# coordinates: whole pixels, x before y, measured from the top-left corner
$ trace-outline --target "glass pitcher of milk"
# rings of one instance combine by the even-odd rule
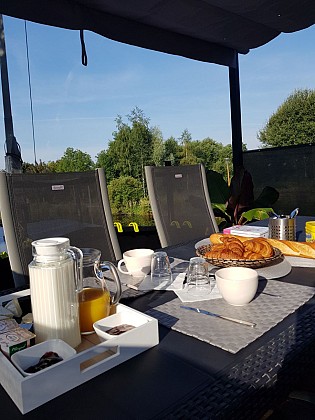
[[[29,265],[30,287],[32,311],[36,338],[36,342],[41,342],[49,339],[56,338],[62,339],[75,349],[81,342],[79,320],[79,314],[78,291],[82,286],[83,255],[81,249],[71,246],[68,238],[48,238],[32,242],[33,261]]]

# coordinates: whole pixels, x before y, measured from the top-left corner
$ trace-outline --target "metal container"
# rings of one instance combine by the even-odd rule
[[[295,241],[296,239],[296,218],[291,218],[287,214],[278,218],[269,218],[269,237],[275,239]]]
[[[307,223],[306,221],[305,228],[306,238],[306,242],[315,242],[315,221],[308,221]]]

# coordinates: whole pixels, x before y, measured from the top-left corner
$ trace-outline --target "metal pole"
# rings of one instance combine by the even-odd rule
[[[233,160],[234,174],[235,172],[235,167],[243,165],[242,138],[241,108],[240,101],[240,90],[239,75],[238,56],[235,51],[236,56],[235,59],[235,67],[229,67],[230,98],[231,119],[232,135],[232,144]]]
[[[1,80],[3,104],[4,115],[5,137],[6,138],[5,145],[6,152],[5,159],[5,166],[6,172],[12,173],[15,172],[22,173],[22,162],[20,148],[19,144],[18,144],[14,135],[12,115],[11,112],[11,107],[9,85],[7,64],[5,42],[4,28],[3,21],[3,17],[0,13],[0,58],[1,76]]]
[[[225,158],[226,165],[227,169],[227,183],[229,187],[230,185],[230,178],[229,163],[229,158]]]

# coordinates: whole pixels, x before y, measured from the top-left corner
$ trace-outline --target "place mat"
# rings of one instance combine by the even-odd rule
[[[262,280],[259,284],[258,292],[254,300],[247,305],[240,307],[229,305],[222,299],[218,299],[200,302],[193,302],[190,306],[210,311],[218,314],[256,323],[257,327],[253,328],[180,308],[182,303],[178,297],[169,302],[154,307],[145,312],[155,318],[163,325],[181,333],[192,336],[234,354],[254,341],[280,322],[290,314],[294,312],[315,294],[315,288],[270,280]],[[263,292],[281,296],[276,297],[260,293]]]
[[[122,288],[123,292],[122,297],[126,299],[139,297],[153,290],[169,291],[173,291],[179,295],[181,295],[182,302],[189,302],[196,301],[196,298],[189,297],[185,293],[185,289],[183,289],[183,283],[188,266],[189,261],[170,257],[172,271],[173,277],[173,281],[171,285],[164,284],[154,287],[151,281],[150,275],[148,275],[136,283],[131,275],[119,273],[120,278],[122,282]],[[265,267],[260,268],[256,270],[260,280],[269,279],[275,279],[283,277],[290,273],[292,268],[288,260],[284,259],[282,260],[273,262],[273,263]],[[211,293],[208,297],[198,300],[211,300],[218,297],[216,294],[216,290],[213,286],[213,281],[211,284],[212,289]],[[220,268],[209,264],[209,271],[212,275]],[[137,291],[132,289],[125,285],[129,283],[137,287]]]

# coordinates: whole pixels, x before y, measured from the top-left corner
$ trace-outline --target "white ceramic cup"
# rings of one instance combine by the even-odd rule
[[[123,252],[123,258],[118,263],[118,269],[121,273],[126,274],[138,279],[140,278],[144,278],[144,276],[150,273],[152,257],[154,253],[154,250],[142,248],[144,249],[134,249]],[[125,269],[122,268],[122,265],[124,265]]]
[[[254,269],[243,267],[228,267],[217,270],[215,274],[216,282],[218,288],[224,300],[231,305],[242,306],[249,303],[254,297],[257,291],[258,285],[258,273]]]

